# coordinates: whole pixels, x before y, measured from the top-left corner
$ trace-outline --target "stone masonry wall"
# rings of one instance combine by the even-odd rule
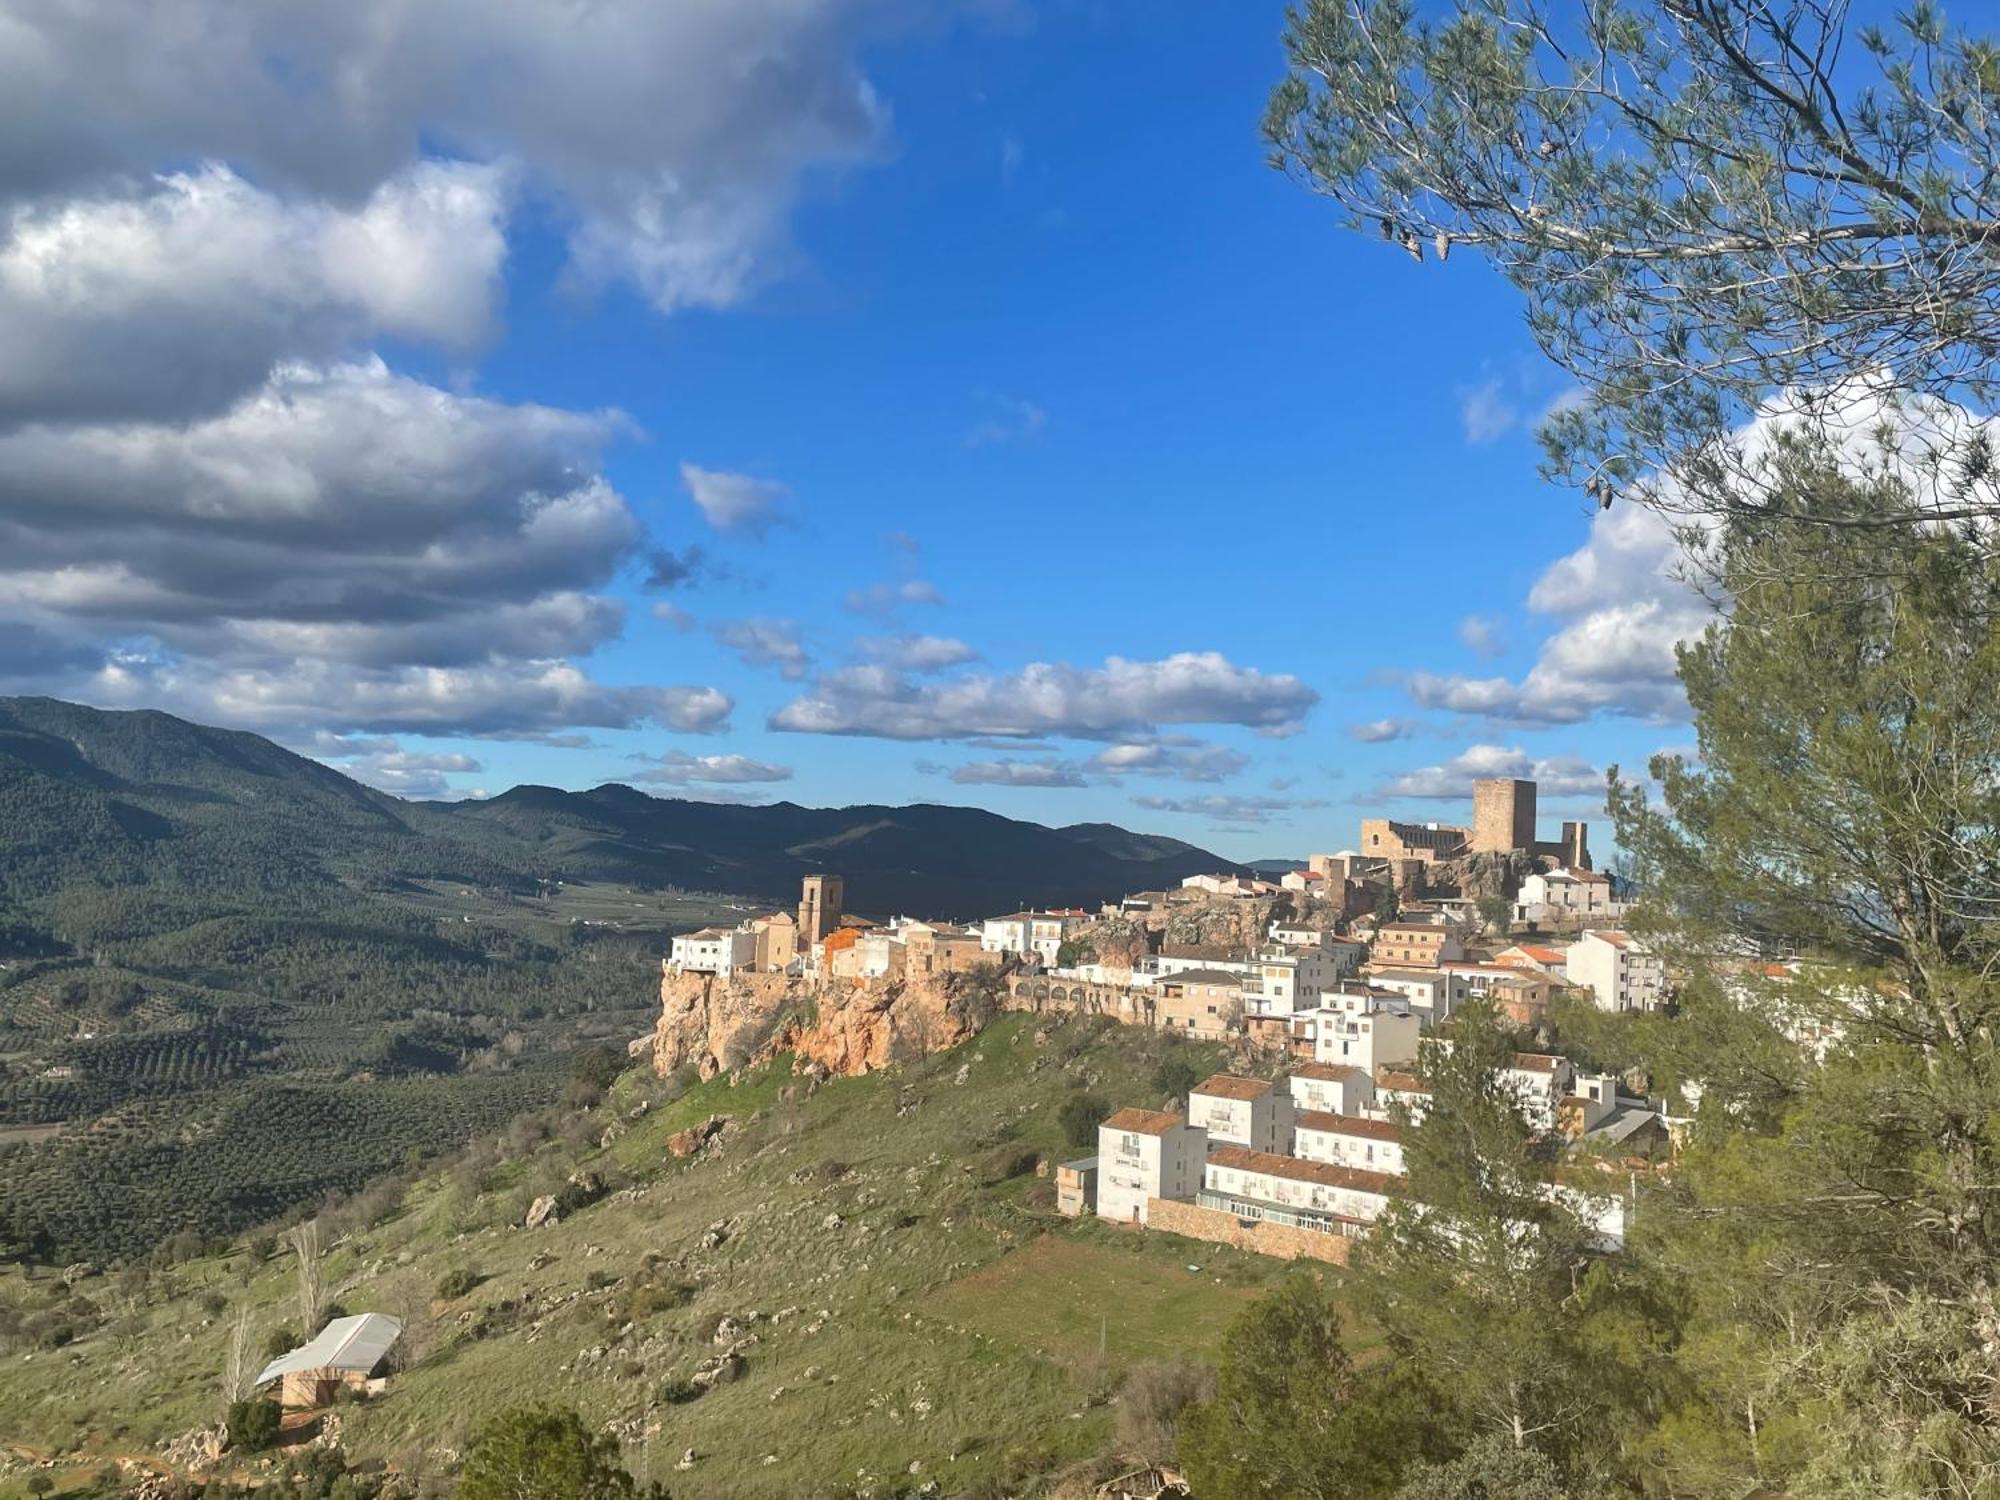
[[[1154,1197],[1148,1200],[1146,1227],[1285,1259],[1310,1258],[1337,1265],[1346,1265],[1353,1241],[1345,1236],[1266,1222],[1254,1222],[1248,1228],[1235,1215],[1185,1202]]]

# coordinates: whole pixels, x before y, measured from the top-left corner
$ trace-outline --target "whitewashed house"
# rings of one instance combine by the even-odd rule
[[[1206,1133],[1175,1113],[1124,1107],[1099,1125],[1098,1151],[1097,1214],[1106,1219],[1129,1224],[1145,1224],[1149,1198],[1191,1200],[1199,1191],[1208,1148]]]
[[[1316,1062],[1358,1067],[1372,1074],[1382,1066],[1407,1063],[1416,1057],[1423,1024],[1416,1016],[1383,1009],[1357,1015],[1324,1008],[1315,1015],[1314,1058]]]
[[[1210,1140],[1248,1146],[1261,1151],[1280,1152],[1290,1145],[1294,1110],[1291,1094],[1270,1081],[1217,1073],[1192,1088],[1188,1097],[1188,1123],[1205,1129]]]
[[[723,929],[710,927],[674,938],[671,943],[669,965],[675,970],[686,973],[704,973],[726,977],[738,971],[754,969],[757,949],[756,932],[742,928]]]
[[[1565,965],[1568,983],[1591,992],[1599,1009],[1612,1012],[1653,1011],[1665,1004],[1666,992],[1663,961],[1640,939],[1621,930],[1587,930],[1567,949]]]
[[[1405,1170],[1400,1127],[1391,1121],[1358,1116],[1305,1111],[1296,1116],[1292,1154],[1302,1159],[1370,1171],[1401,1175]]]
[[[1372,1073],[1356,1066],[1300,1062],[1292,1066],[1288,1085],[1296,1110],[1342,1115],[1359,1115],[1373,1104],[1375,1091]]]
[[[1238,1217],[1345,1235],[1358,1234],[1381,1214],[1402,1186],[1401,1179],[1389,1173],[1370,1172],[1225,1144],[1210,1152],[1205,1166],[1198,1204]]]

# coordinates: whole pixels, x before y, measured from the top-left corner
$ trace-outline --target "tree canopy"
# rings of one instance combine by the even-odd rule
[[[1933,0],[1916,0],[1884,27],[1851,26],[1844,0],[1452,0],[1441,15],[1413,0],[1305,0],[1286,26],[1289,68],[1272,99],[1266,127],[1277,163],[1419,263],[1463,249],[1485,256],[1522,292],[1534,337],[1581,388],[1544,428],[1551,470],[1603,502],[1623,494],[1682,518],[1760,517],[1770,499],[1768,422],[1905,477],[1928,519],[1989,522],[2000,509],[1985,430],[1953,403],[1991,401],[2000,336],[2000,44],[1953,28]],[[1827,518],[1871,527],[1907,518]]]

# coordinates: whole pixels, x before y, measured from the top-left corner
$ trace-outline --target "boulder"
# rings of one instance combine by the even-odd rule
[[[698,1153],[723,1127],[724,1117],[719,1115],[711,1115],[704,1121],[675,1133],[668,1138],[667,1147],[671,1155],[677,1159],[685,1159]]]
[[[530,1206],[524,1220],[524,1228],[533,1229],[560,1222],[558,1200],[555,1195],[543,1195],[536,1198]]]

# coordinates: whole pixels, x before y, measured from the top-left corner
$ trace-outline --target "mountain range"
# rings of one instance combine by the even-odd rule
[[[658,798],[614,782],[581,792],[527,784],[482,801],[412,802],[386,795],[255,734],[207,727],[154,711],[103,711],[45,698],[0,698],[0,903],[24,904],[79,885],[192,891],[237,886],[301,894],[352,884],[389,895],[403,882],[446,879],[519,890],[553,879],[720,891],[774,901],[792,900],[801,875],[819,870],[843,874],[852,910],[965,918],[1024,906],[1090,903],[1235,865],[1184,841],[1095,822],[1052,828],[971,808],[927,804],[812,808],[789,802],[747,806]]]

